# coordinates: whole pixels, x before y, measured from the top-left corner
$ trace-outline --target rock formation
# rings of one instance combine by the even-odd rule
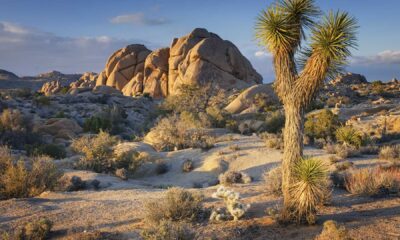
[[[142,92],[143,86],[143,76],[144,64],[146,57],[152,52],[143,45],[136,44],[132,44],[115,52],[108,60],[106,66],[104,70],[97,79],[96,86],[103,85],[110,86],[122,91],[128,95],[133,95],[137,91]],[[124,88],[129,82],[129,86],[124,89]]]
[[[348,74],[341,75],[339,76],[335,79],[331,81],[331,84],[334,85],[343,84],[347,85],[356,84],[368,83],[364,75],[353,73],[346,73]]]
[[[219,36],[204,29],[195,29],[189,35],[179,38],[173,40],[170,48],[164,48],[156,50],[152,52],[142,45],[130,45],[117,51],[109,58],[105,68],[99,75],[96,82],[96,86],[105,85],[113,87],[121,91],[126,96],[134,96],[139,94],[146,93],[155,98],[161,98],[179,93],[180,86],[187,84],[206,85],[211,84],[215,86],[226,90],[243,89],[253,85],[262,83],[262,78],[254,69],[248,60],[244,57],[233,43],[222,39]]]
[[[39,91],[39,92],[44,94],[45,96],[49,96],[57,93],[61,91],[62,87],[59,81],[57,80],[53,80],[55,81],[52,81],[44,83],[42,87]]]
[[[96,80],[98,76],[96,73],[90,72],[85,72],[80,78],[80,79],[76,81],[71,83],[70,86],[71,89],[80,88],[94,88],[95,86]]]

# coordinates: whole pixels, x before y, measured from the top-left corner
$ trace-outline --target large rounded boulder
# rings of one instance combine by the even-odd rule
[[[163,48],[154,51],[146,58],[144,70],[144,81],[143,83],[144,87],[143,92],[148,93],[151,97],[156,98],[162,98],[168,96],[168,61],[170,54],[169,48]]]
[[[248,60],[244,57],[233,43],[222,39],[218,35],[209,32],[205,29],[196,29],[188,35],[178,39],[174,39],[170,49],[168,86],[169,94],[173,95],[179,93],[180,86],[187,84],[206,85],[208,84],[228,90],[235,89],[243,89],[255,84],[262,84],[262,77],[256,71]]]

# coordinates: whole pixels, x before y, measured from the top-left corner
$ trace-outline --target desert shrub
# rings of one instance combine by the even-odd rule
[[[47,106],[51,104],[50,98],[46,96],[35,96],[33,100],[34,103],[38,106]]]
[[[64,175],[63,177],[59,179],[58,184],[56,190],[59,191],[66,191],[70,192],[74,191],[78,191],[86,189],[87,185],[87,182],[82,180],[81,177],[77,176],[72,176]]]
[[[59,92],[61,94],[65,94],[63,95],[67,94],[70,89],[70,86],[64,86],[64,88],[63,86]]]
[[[243,204],[240,200],[240,194],[222,186],[217,189],[217,190],[212,196],[215,198],[221,199],[224,201],[226,208],[222,209],[214,209],[211,214],[210,219],[210,221],[215,221],[228,220],[232,218],[236,221],[243,217],[250,207],[250,205],[248,204]],[[230,215],[229,217],[227,214],[228,212]]]
[[[186,148],[192,147],[199,148],[208,148],[212,147],[215,141],[213,137],[208,136],[207,133],[200,128],[197,122],[189,118],[190,114],[189,112],[188,114],[174,115],[161,119],[151,131],[157,141],[156,148],[160,150],[171,150],[175,148],[181,149]]]
[[[281,167],[276,167],[267,172],[264,172],[263,177],[264,180],[266,185],[266,189],[268,193],[273,194],[277,196],[281,196],[282,194],[282,171]]]
[[[349,235],[347,231],[344,226],[338,226],[338,223],[332,220],[324,221],[322,233],[316,237],[315,240],[350,240],[352,239]]]
[[[179,188],[171,188],[166,191],[164,198],[153,201],[147,202],[145,205],[145,219],[147,223],[152,224],[159,224],[163,220],[168,220],[176,222],[179,221],[191,221],[195,220],[199,216],[202,211],[203,196],[198,193],[193,193],[183,189]]]
[[[285,118],[284,114],[281,111],[277,110],[279,111],[275,111],[268,115],[265,121],[265,130],[270,133],[276,133],[281,132],[281,131],[284,126],[285,122]]]
[[[186,159],[182,164],[182,171],[186,173],[189,172],[191,172],[194,168],[194,164],[192,160],[188,159]]]
[[[0,118],[0,130],[5,131],[5,130],[14,131],[26,132],[28,130],[28,126],[29,122],[27,118],[25,118],[19,110],[6,109],[1,113]]]
[[[0,177],[4,172],[12,163],[13,159],[10,148],[7,146],[0,146]]]
[[[378,146],[372,144],[368,144],[370,145],[362,146],[360,147],[359,150],[361,154],[370,155],[375,155],[379,154],[380,150]]]
[[[361,134],[354,129],[353,127],[349,126],[342,126],[337,129],[335,134],[338,142],[343,144],[345,145],[349,145],[357,147],[357,148],[361,146],[363,142],[363,138]]]
[[[370,196],[384,196],[390,194],[399,194],[400,190],[400,170],[396,169],[385,169],[377,167],[378,168],[370,168],[356,169],[348,171],[345,177],[345,186],[346,190],[353,194],[359,195]]]
[[[112,147],[118,142],[116,138],[101,130],[98,135],[94,136],[84,136],[80,138],[73,140],[71,146],[72,150],[83,155],[80,159],[78,164],[78,168],[94,170],[96,172],[108,172],[112,171],[115,167],[115,163],[113,160],[113,151]]]
[[[98,133],[101,131],[110,131],[111,127],[111,121],[108,119],[102,118],[97,116],[93,116],[89,118],[86,118],[83,125],[83,127],[84,131],[87,132]]]
[[[59,145],[55,144],[43,144],[41,145],[31,145],[26,147],[27,153],[30,156],[40,156],[45,155],[51,157],[55,159],[62,159],[66,157],[66,152],[65,148]]]
[[[336,164],[335,166],[337,171],[344,171],[349,169],[353,167],[354,165],[354,163],[349,161],[346,161],[337,163]]]
[[[219,175],[218,179],[219,179],[220,184],[225,185],[230,185],[236,183],[240,183],[244,184],[251,183],[252,179],[250,176],[243,172],[231,171],[229,171]]]
[[[51,229],[53,225],[53,224],[49,219],[45,218],[42,218],[37,221],[28,222],[23,226],[18,229],[16,234],[15,239],[22,240],[37,240],[48,239],[50,234]]]
[[[379,153],[379,157],[380,159],[390,161],[394,163],[400,163],[400,145],[396,145],[392,146],[386,146],[382,147]]]
[[[330,194],[329,185],[328,168],[322,160],[314,158],[302,159],[296,163],[294,170],[294,183],[290,189],[291,197],[292,197],[291,202],[294,214],[293,218],[298,222],[303,222],[305,221],[310,224],[316,223],[315,222],[317,207],[325,201]]]
[[[236,144],[232,145],[231,146],[230,144],[229,149],[234,152],[236,151],[239,151],[240,149],[240,147]]]
[[[343,159],[354,157],[356,157],[360,155],[360,151],[355,146],[347,145],[335,145],[335,151],[336,155]]]
[[[64,111],[62,109],[61,111],[57,112],[58,113],[54,115],[54,118],[67,118],[67,117]]]
[[[304,130],[306,135],[313,139],[321,138],[325,139],[334,137],[335,131],[339,126],[339,121],[337,115],[333,114],[330,110],[326,109],[325,109],[323,110],[317,114],[312,115],[307,117],[306,122],[305,120]]]
[[[115,173],[115,177],[116,176],[123,180],[128,180],[128,173],[126,169],[124,168],[118,168],[120,169],[116,169]]]
[[[143,230],[141,233],[142,238],[145,240],[190,240],[195,239],[195,233],[188,224],[178,222],[174,222],[166,220],[162,220],[158,225],[152,226],[148,229]]]
[[[281,134],[264,134],[261,136],[264,141],[265,139],[265,143],[267,148],[278,149],[283,149],[283,139]]]
[[[45,157],[36,157],[32,159],[31,168],[28,168],[23,160],[19,160],[17,163],[11,162],[0,176],[0,196],[5,199],[12,198],[30,197],[35,196],[47,190],[53,190],[57,185],[58,181],[62,174],[53,163],[52,159]]]

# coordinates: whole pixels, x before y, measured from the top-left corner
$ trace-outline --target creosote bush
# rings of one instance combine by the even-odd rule
[[[294,212],[293,217],[298,222],[306,222],[310,224],[315,223],[316,213],[317,207],[324,204],[324,202],[329,198],[330,194],[329,188],[330,184],[328,174],[328,168],[322,160],[314,158],[300,160],[296,165],[294,171],[294,182],[290,190],[292,198],[291,201],[291,206]]]
[[[175,222],[167,220],[161,220],[158,225],[154,225],[149,228],[142,231],[141,235],[144,240],[191,240],[195,239],[195,232],[191,229],[190,225],[180,222]]]
[[[337,222],[332,220],[324,221],[322,233],[316,237],[315,240],[352,240],[344,226],[338,226]]]
[[[154,224],[158,225],[162,220],[168,220],[176,222],[181,221],[188,221],[188,222],[196,220],[200,215],[202,211],[203,197],[202,195],[196,192],[192,192],[179,188],[174,187],[167,190],[163,198],[152,201],[147,202],[145,205],[145,219],[148,224]]]
[[[0,170],[0,195],[2,199],[14,198],[31,197],[36,196],[47,190],[53,190],[57,185],[58,181],[62,175],[62,174],[53,163],[53,160],[47,157],[36,157],[29,159],[31,167],[28,167],[24,160],[16,160],[12,158],[10,153],[7,153],[7,148],[3,147],[0,152],[5,152],[6,154],[0,158],[1,162],[0,164],[6,167]]]
[[[337,115],[333,114],[330,110],[326,109],[322,110],[318,114],[314,114],[307,117],[304,127],[305,134],[311,138],[314,139],[322,138],[325,139],[329,138],[333,138],[335,134],[335,130],[339,127],[339,121]]]
[[[358,195],[369,196],[375,196],[398,195],[400,192],[400,170],[396,168],[390,169],[386,169],[378,167],[370,168],[356,169],[348,171],[345,177],[345,187],[350,193]]]
[[[268,193],[273,194],[277,196],[281,196],[282,194],[282,171],[281,167],[276,167],[267,172],[264,172],[263,177],[266,187]]]

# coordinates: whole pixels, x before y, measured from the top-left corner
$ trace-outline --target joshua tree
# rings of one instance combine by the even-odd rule
[[[256,27],[256,37],[267,49],[272,54],[276,78],[275,83],[275,89],[284,106],[286,120],[284,131],[284,150],[282,166],[282,187],[284,199],[284,207],[282,213],[283,220],[288,220],[291,216],[290,189],[293,184],[293,170],[297,162],[301,160],[303,151],[304,110],[314,98],[320,86],[328,77],[332,77],[341,71],[351,53],[350,48],[356,47],[356,39],[355,34],[357,29],[356,20],[344,12],[330,12],[319,21],[316,20],[320,15],[320,11],[313,0],[279,0],[271,5],[259,15]],[[308,48],[302,45],[302,41],[306,40],[306,30],[309,31],[310,39]]]

